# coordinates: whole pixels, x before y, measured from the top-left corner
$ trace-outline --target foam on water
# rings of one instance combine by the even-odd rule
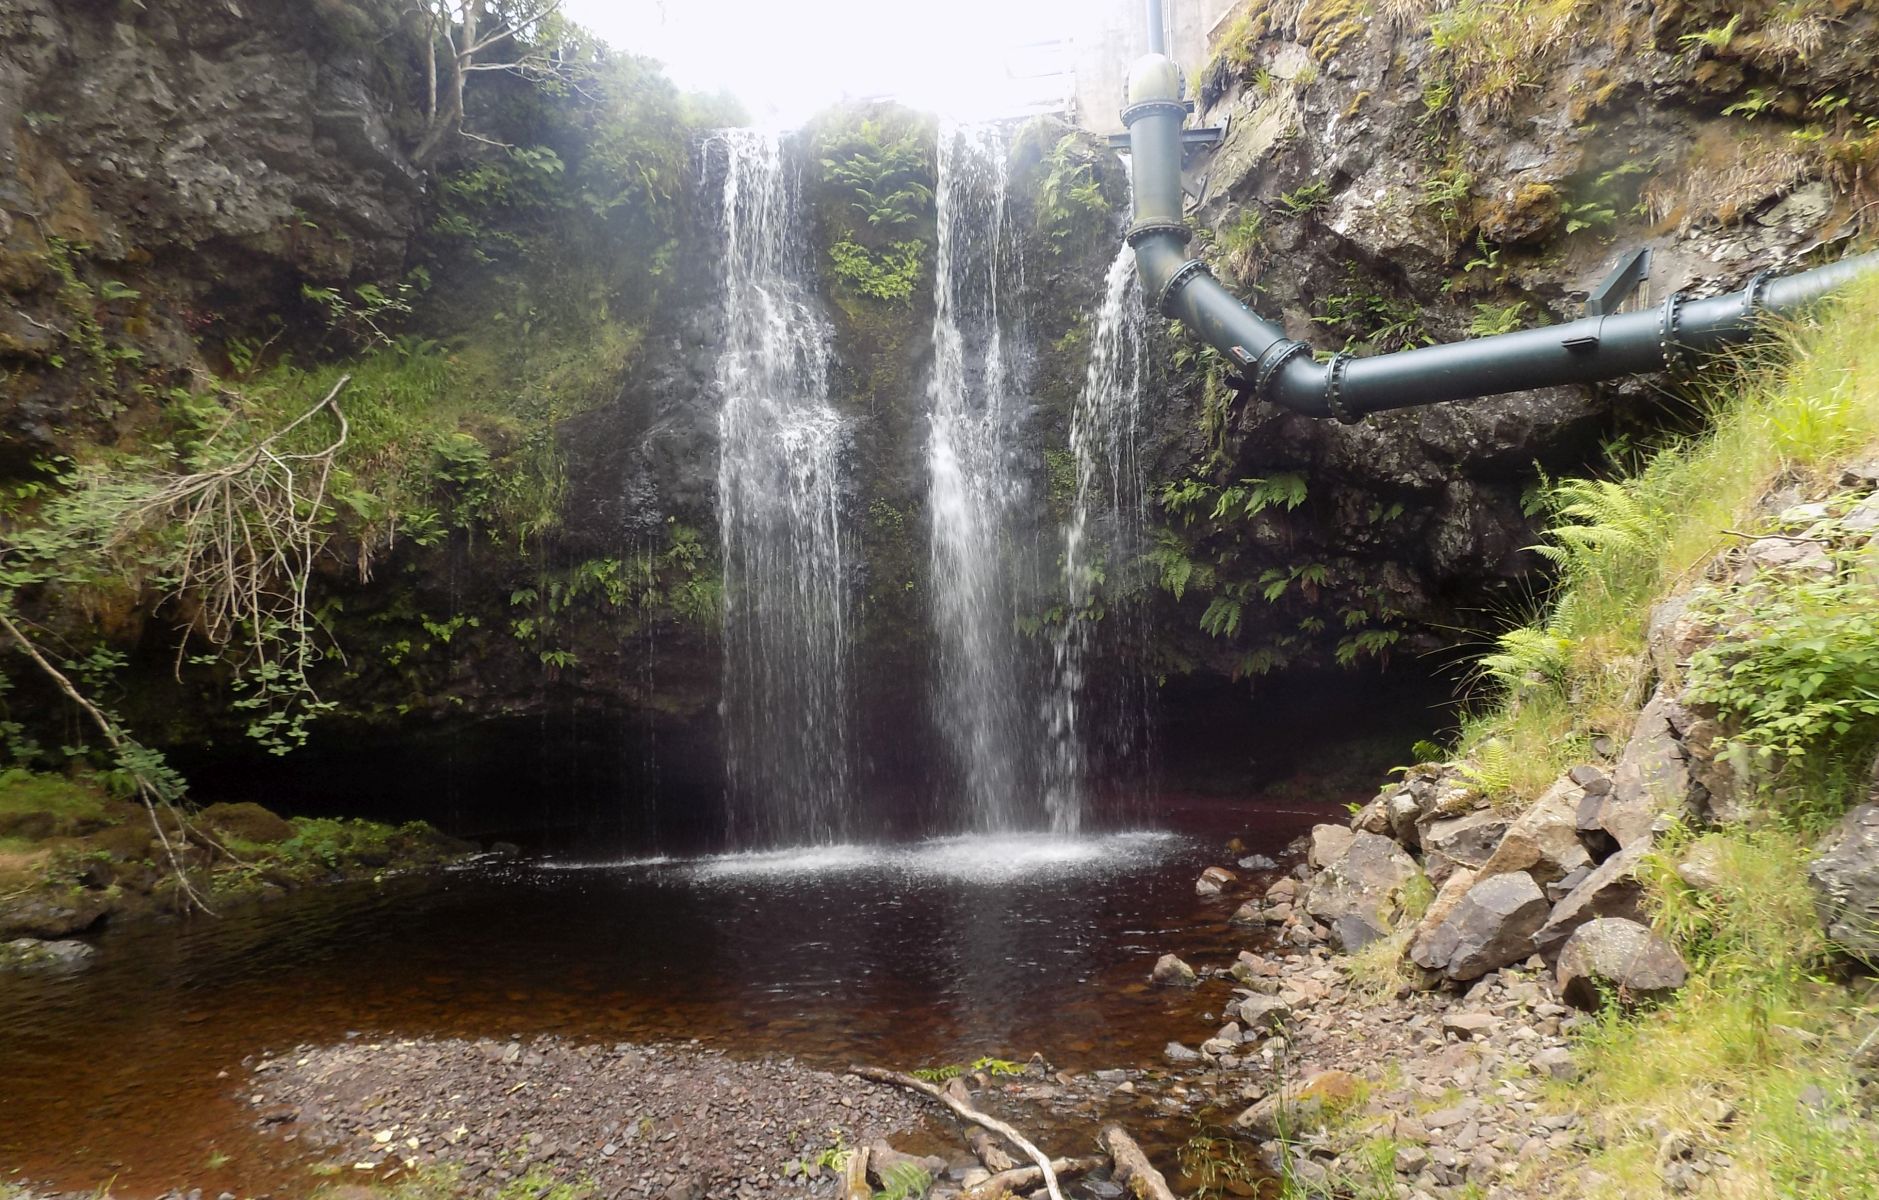
[[[717,855],[693,859],[641,858],[603,862],[545,862],[537,865],[546,870],[626,871],[653,868],[667,869],[682,878],[703,883],[768,879],[793,880],[830,876],[864,874],[975,885],[1011,883],[1099,874],[1150,866],[1182,851],[1187,840],[1169,832],[1137,831],[1074,838],[1042,834],[972,834],[897,845],[842,844]]]

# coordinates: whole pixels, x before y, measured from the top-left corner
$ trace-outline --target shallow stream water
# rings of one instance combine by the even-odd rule
[[[1164,796],[1157,809],[1168,832],[952,839],[895,847],[853,847],[706,858],[584,862],[569,858],[461,870],[440,878],[316,890],[204,919],[105,931],[95,966],[74,975],[0,978],[0,1167],[23,1178],[87,1189],[115,1179],[118,1195],[149,1196],[178,1184],[249,1195],[308,1191],[307,1150],[255,1129],[241,1097],[246,1062],[262,1054],[357,1036],[558,1036],[609,1041],[701,1041],[741,1055],[787,1054],[835,1070],[854,1060],[905,1068],[1038,1052],[1061,1069],[1152,1064],[1170,1038],[1195,1043],[1210,1033],[1193,995],[1148,986],[1153,958],[1172,949],[1198,963],[1224,961],[1247,940],[1226,926],[1227,906],[1195,897],[1193,879],[1233,835],[1267,854],[1339,811],[1335,803],[1267,804]]]

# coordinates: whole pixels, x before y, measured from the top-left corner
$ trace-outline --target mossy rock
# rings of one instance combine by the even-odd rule
[[[1518,186],[1508,195],[1487,205],[1479,220],[1481,233],[1490,242],[1505,246],[1537,244],[1547,239],[1559,225],[1563,208],[1562,197],[1553,185],[1540,182],[1528,182]]]
[[[211,804],[200,811],[197,820],[216,834],[239,841],[254,844],[279,843],[295,836],[294,827],[286,820],[255,802]]]

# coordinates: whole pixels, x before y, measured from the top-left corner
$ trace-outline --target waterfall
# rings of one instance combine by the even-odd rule
[[[1109,680],[1119,693],[1100,706],[1090,694],[1099,636],[1114,651],[1143,631],[1132,626],[1139,617],[1107,599],[1130,590],[1125,576],[1143,553],[1143,474],[1136,441],[1143,390],[1145,308],[1136,282],[1132,250],[1124,245],[1108,270],[1103,301],[1093,326],[1086,379],[1071,416],[1069,440],[1075,463],[1075,494],[1063,548],[1064,619],[1054,636],[1054,685],[1046,701],[1051,750],[1046,800],[1054,832],[1077,833],[1089,802],[1090,778],[1098,772],[1116,779],[1142,770],[1147,736],[1145,673],[1111,654]]]
[[[829,400],[830,330],[816,307],[797,172],[777,136],[746,129],[715,133],[704,149],[706,175],[722,170],[720,217],[724,341],[715,372],[721,394],[718,499],[723,568],[723,719],[730,826],[736,845],[829,842],[848,835],[852,812],[850,546],[842,505],[849,431]]]
[[[1022,407],[1014,391],[1014,347],[1008,344],[1002,289],[1017,282],[1019,265],[1015,242],[1006,226],[1007,172],[1003,135],[993,127],[942,128],[938,153],[934,349],[928,453],[933,610],[937,639],[935,716],[953,755],[967,824],[982,831],[1018,828],[1041,784],[1041,734],[1035,704],[1025,702],[1030,674],[1013,625],[1024,539],[1013,539],[1014,518],[1030,513],[1024,478],[1013,459]]]

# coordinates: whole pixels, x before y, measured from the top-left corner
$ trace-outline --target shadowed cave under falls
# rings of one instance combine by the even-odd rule
[[[1071,834],[1132,818],[1149,765],[1149,689],[1132,653],[1111,656],[1110,678],[1095,680],[1098,642],[1145,633],[1126,607],[1105,624],[1093,606],[1105,564],[1139,558],[1144,480],[1135,448],[1143,382],[1144,313],[1130,257],[1119,254],[1093,314],[1088,376],[1069,422],[1075,489],[1068,522],[1054,523],[1047,508],[1028,385],[1037,362],[1023,307],[1025,264],[1012,225],[1007,133],[996,125],[946,126],[938,134],[933,324],[924,420],[931,671],[923,724],[909,735],[930,742],[933,768],[910,807],[930,818],[912,829],[887,797],[863,794],[855,707],[857,598],[868,567],[857,551],[853,442],[847,419],[831,401],[831,325],[818,307],[800,157],[794,140],[751,130],[723,130],[702,144],[702,168],[718,199],[717,248],[725,337],[715,379],[721,393],[718,498],[724,564],[723,734],[728,844],[735,849],[813,845],[891,834]]]

